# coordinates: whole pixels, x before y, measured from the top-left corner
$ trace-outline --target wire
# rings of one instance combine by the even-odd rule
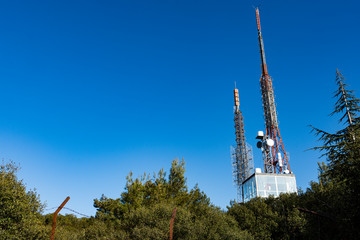
[[[47,211],[58,208],[59,207],[54,207],[52,208],[46,209],[43,211]]]
[[[72,212],[85,217],[89,218],[91,217],[85,214],[80,213],[72,209],[65,207],[62,208],[65,209],[66,209]],[[52,208],[46,209],[43,211],[49,211],[57,208],[59,207],[54,207]]]
[[[90,216],[80,213],[72,209],[65,207],[63,207],[63,208],[68,210],[77,214],[85,217],[90,218]]]

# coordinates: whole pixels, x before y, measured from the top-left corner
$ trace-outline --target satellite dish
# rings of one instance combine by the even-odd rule
[[[274,140],[270,139],[267,139],[266,142],[266,144],[270,147],[274,146]]]

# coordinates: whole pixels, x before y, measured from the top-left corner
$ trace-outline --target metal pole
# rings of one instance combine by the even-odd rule
[[[53,217],[53,221],[51,235],[51,240],[54,240],[55,230],[56,226],[56,222],[57,216],[60,211],[65,205],[69,200],[71,198],[68,196],[58,208],[54,213]]]
[[[173,238],[173,226],[176,214],[177,208],[173,208],[175,209],[173,210],[170,222],[170,240],[174,239]]]

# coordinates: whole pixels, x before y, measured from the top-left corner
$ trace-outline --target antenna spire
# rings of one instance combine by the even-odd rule
[[[271,151],[265,152],[264,159],[264,167],[266,173],[280,173],[287,172],[291,173],[290,167],[288,161],[288,157],[285,151],[282,139],[280,133],[278,125],[277,114],[272,84],[272,80],[268,73],[265,56],[264,45],[261,30],[259,11],[259,8],[255,8],[256,14],[259,46],[260,50],[261,64],[261,69],[262,69],[260,81],[262,96],[263,105],[265,120],[266,132],[266,136],[274,141],[274,145],[269,147]]]
[[[257,22],[258,38],[260,51],[261,59],[261,63],[262,75],[268,75],[267,67],[266,63],[264,47],[263,38],[262,39],[261,28],[259,12],[259,8],[257,6],[256,11],[256,18]]]

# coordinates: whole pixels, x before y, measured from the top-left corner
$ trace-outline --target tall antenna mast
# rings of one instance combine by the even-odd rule
[[[269,146],[269,151],[263,151],[264,165],[264,169],[266,173],[280,173],[287,172],[291,173],[290,166],[288,162],[288,157],[285,151],[282,139],[280,133],[278,125],[277,115],[271,78],[268,73],[267,68],[263,40],[261,32],[260,18],[259,14],[259,10],[260,9],[256,8],[256,15],[258,35],[259,46],[260,50],[261,62],[261,72],[262,70],[260,81],[262,97],[264,113],[266,130],[266,137],[273,140],[275,144],[270,144],[273,146]]]
[[[234,117],[235,127],[236,145],[232,147],[232,161],[233,171],[234,183],[237,188],[238,197],[238,201],[244,201],[244,194],[242,190],[242,185],[245,180],[250,176],[252,168],[252,152],[251,147],[246,144],[245,139],[245,135],[243,119],[242,113],[239,108],[240,105],[239,100],[239,95],[238,90],[235,82],[234,97]]]

